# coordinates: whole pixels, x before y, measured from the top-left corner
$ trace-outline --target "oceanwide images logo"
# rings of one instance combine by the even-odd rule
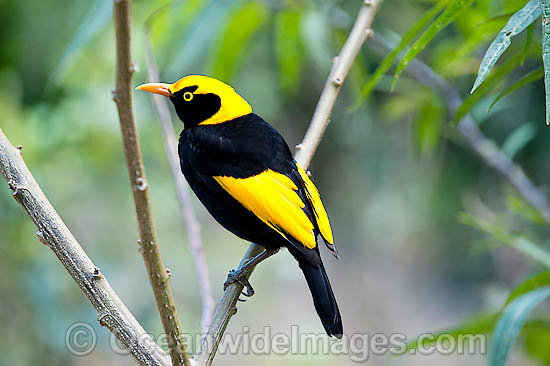
[[[261,332],[251,332],[248,326],[243,327],[240,332],[227,333],[222,337],[218,346],[217,354],[226,355],[294,355],[298,356],[321,355],[348,356],[352,362],[366,362],[372,354],[378,356],[387,354],[400,355],[406,354],[413,355],[417,354],[428,355],[436,353],[443,355],[484,355],[487,351],[487,340],[485,334],[422,334],[416,339],[415,346],[411,348],[410,341],[404,333],[385,334],[381,333],[362,333],[344,334],[341,340],[328,337],[325,333],[302,333],[298,325],[292,325],[289,332],[273,332],[271,327],[265,326]],[[66,346],[71,354],[82,357],[91,354],[96,348],[98,338],[94,327],[87,323],[79,322],[68,328],[65,337]],[[167,351],[167,339],[165,334],[156,335],[150,334],[145,334],[138,340],[144,348],[154,352],[158,349],[155,344]],[[214,339],[200,334],[182,334],[189,349],[208,349],[209,343],[213,345]],[[117,354],[125,355],[130,352],[118,342],[115,336],[111,334],[109,340],[110,349]]]

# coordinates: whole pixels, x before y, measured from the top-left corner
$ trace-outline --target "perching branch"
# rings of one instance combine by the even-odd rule
[[[550,222],[550,205],[548,196],[538,189],[520,167],[516,164],[490,140],[484,136],[469,113],[459,123],[456,128],[467,144],[482,160],[486,164],[494,169],[514,187],[524,200],[540,212],[546,220]],[[462,100],[458,91],[450,84],[421,61],[415,58],[410,63],[405,71],[422,83],[438,91],[443,97],[450,114],[454,114],[462,104]],[[385,54],[392,50],[380,37],[374,37],[372,44],[374,48]]]
[[[237,313],[236,303],[244,288],[240,283],[236,282],[229,285],[226,289],[222,298],[217,305],[212,321],[205,336],[202,338],[200,346],[196,356],[197,360],[200,365],[211,366],[219,344],[226,330],[228,324],[232,316]],[[246,263],[264,250],[262,246],[252,243],[245,254],[239,265],[239,269]],[[255,268],[255,266],[247,274],[248,279]]]
[[[134,67],[131,60],[130,38],[131,0],[114,0],[114,13],[116,44],[116,88],[112,95],[117,106],[124,148],[137,217],[140,237],[140,250],[142,254],[153,291],[164,330],[166,334],[173,366],[189,365],[189,360],[171,290],[168,281],[169,277],[162,261],[151,209],[148,187],[144,170],[139,141],[134,121],[131,96]]]
[[[154,341],[144,330],[113,290],[105,277],[87,255],[57,213],[40,188],[24,162],[20,150],[15,148],[0,129],[0,171],[8,183],[14,197],[27,213],[37,228],[37,235],[40,241],[52,250],[87,297],[97,312],[99,323],[108,329],[132,355],[139,364],[145,366],[171,366],[170,358]]]
[[[180,210],[183,216],[188,238],[189,246],[197,274],[201,298],[202,310],[201,320],[200,325],[202,334],[206,333],[211,322],[215,304],[212,292],[208,267],[203,249],[202,241],[200,231],[200,226],[192,206],[188,187],[181,172],[177,156],[177,142],[175,133],[166,98],[155,94],[151,94],[152,101],[158,116],[158,119],[162,130],[165,150],[173,178],[175,183]],[[145,51],[148,75],[149,82],[158,82],[160,79],[157,64],[151,46],[149,34],[149,30],[146,25],[145,44]]]
[[[296,159],[306,171],[330,121],[330,116],[336,100],[353,62],[364,42],[373,34],[372,24],[383,0],[364,0],[357,18],[347,39],[339,55],[334,59],[334,63],[319,100],[312,119],[302,143],[297,146]],[[242,284],[234,283],[227,287],[223,297],[217,306],[211,326],[198,354],[199,363],[209,366],[214,358],[220,341],[231,318],[237,311],[236,302],[243,289]],[[263,251],[263,247],[252,243],[240,263],[239,268],[245,263]],[[252,271],[248,275],[249,278]]]

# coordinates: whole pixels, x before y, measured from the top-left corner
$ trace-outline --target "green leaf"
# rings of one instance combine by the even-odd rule
[[[458,109],[452,122],[455,126],[472,108],[478,101],[482,98],[501,80],[514,70],[520,64],[522,56],[522,52],[519,52],[504,61],[486,80],[478,89],[475,94],[471,94],[466,98]]]
[[[442,122],[445,118],[446,112],[438,103],[434,103],[435,96],[431,95],[431,100],[423,105],[413,126],[413,132],[418,150],[422,153],[433,153],[437,148],[439,144],[443,125]]]
[[[474,50],[477,50],[480,44],[487,41],[491,38],[505,25],[508,18],[502,18],[498,18],[490,19],[482,23],[475,26],[468,35],[467,39],[459,43],[453,42],[449,43],[449,50],[445,50],[440,57],[436,57],[434,61],[435,70],[446,75],[458,75],[456,71],[460,71],[460,67],[454,65],[469,64],[472,62],[469,56]]]
[[[292,11],[282,11],[277,14],[275,20],[275,49],[279,74],[279,80],[281,88],[287,95],[292,96],[295,94],[300,81],[301,70],[301,66],[303,62],[304,50],[300,35],[301,12],[294,10]]]
[[[543,17],[542,28],[542,54],[543,62],[545,73],[545,93],[546,111],[545,116],[546,124],[550,126],[550,0],[540,0],[541,13]]]
[[[395,60],[406,47],[431,20],[445,7],[449,0],[438,1],[431,9],[424,13],[416,23],[405,33],[400,42],[382,61],[378,67],[363,88],[359,97],[354,102],[350,108],[350,111],[353,111],[360,107],[368,97],[382,77],[389,69],[393,64]]]
[[[550,365],[550,349],[547,344],[550,344],[550,325],[547,320],[542,322],[542,320],[537,322],[531,321],[532,324],[526,324],[522,331],[524,338],[523,348],[530,356],[539,360],[544,365]]]
[[[545,286],[524,294],[512,301],[504,310],[495,328],[491,344],[490,363],[491,366],[504,366],[506,362],[507,357],[512,345],[519,334],[525,322],[527,315],[540,303],[550,297],[550,286]]]
[[[490,111],[495,104],[501,99],[505,96],[514,91],[524,86],[543,78],[544,74],[544,69],[541,67],[530,72],[508,87],[499,94],[490,105],[488,110]],[[523,60],[523,54],[522,57]]]
[[[507,195],[506,202],[507,208],[512,212],[532,223],[538,225],[543,226],[547,224],[545,217],[536,209],[530,205],[525,202],[522,198],[520,198],[516,192],[514,192]]]
[[[221,35],[220,44],[218,49],[213,59],[213,64],[211,65],[209,74],[221,80],[229,80],[237,65],[242,59],[245,54],[246,47],[251,37],[265,22],[267,18],[268,12],[264,4],[259,2],[246,2],[234,11],[231,15],[230,19]]]
[[[505,303],[504,308],[517,298],[529,292],[541,287],[546,286],[550,286],[550,272],[543,272],[541,273],[529,278],[520,285],[513,290],[509,295]]]
[[[522,55],[521,65],[523,66],[524,63],[527,57],[529,49],[531,48],[531,44],[532,44],[535,26],[536,22],[533,22],[527,29],[524,47],[524,51]]]
[[[168,48],[171,52],[174,48],[174,44],[180,44],[182,34],[186,35],[190,24],[205,8],[208,4],[208,0],[188,0],[183,2],[175,1],[165,2],[149,15],[145,23],[146,30],[150,31],[151,42]],[[172,29],[177,29],[179,32],[173,32]]]
[[[517,0],[490,0],[489,5],[489,17],[496,17],[508,14],[514,13],[521,8],[522,3]]]
[[[397,67],[395,75],[392,84],[392,90],[394,90],[400,76],[411,60],[426,47],[431,40],[443,29],[451,23],[457,17],[461,10],[473,4],[476,0],[453,0],[452,2],[435,21],[430,26],[411,47],[402,59]]]
[[[231,10],[238,6],[243,2],[240,0],[209,0],[208,4],[200,8],[198,13],[191,23],[185,28],[187,31],[183,35],[177,44],[173,40],[166,51],[174,54],[170,58],[170,62],[166,68],[166,74],[172,78],[176,78],[184,74],[188,73],[187,69],[196,64],[204,65],[204,59],[206,59],[208,51],[214,49],[213,45],[215,38]],[[171,50],[175,48],[175,52]]]
[[[438,336],[445,334],[451,335],[454,339],[458,341],[460,336],[465,335],[487,334],[492,333],[494,327],[506,307],[516,299],[529,292],[545,286],[550,286],[550,272],[543,272],[528,279],[511,292],[501,310],[492,314],[480,316],[458,326],[432,333],[434,336],[433,338],[417,339],[407,344],[407,348],[403,350],[402,354],[407,354],[406,351],[420,347],[426,347],[436,342]],[[534,320],[526,323],[524,329],[533,329],[540,328],[540,322]]]
[[[108,25],[111,19],[112,5],[111,1],[101,0],[95,0],[85,17],[76,30],[72,38],[68,43],[58,62],[51,73],[48,82],[48,87],[58,83],[73,64],[76,56],[81,49],[86,45],[103,29]]]
[[[485,232],[490,235],[495,239],[514,248],[529,257],[545,266],[550,268],[550,253],[543,248],[533,243],[524,237],[515,235],[508,232],[496,225],[490,223],[478,217],[465,213],[461,213],[459,216],[459,221],[465,224],[473,227]]]
[[[536,136],[537,132],[537,128],[533,122],[527,122],[529,123],[524,123],[517,127],[507,138],[503,144],[502,147],[503,152],[507,154],[512,160],[518,152],[522,149]]]
[[[483,316],[473,319],[462,325],[455,327],[432,333],[433,337],[421,339],[418,338],[408,344],[406,350],[415,349],[421,347],[426,347],[436,342],[438,337],[443,334],[452,336],[455,340],[459,340],[460,336],[474,335],[481,334],[486,334],[491,332],[499,317],[500,312]],[[406,352],[402,353],[406,355]]]
[[[300,27],[301,36],[308,55],[312,58],[318,69],[320,71],[324,74],[329,72],[333,55],[333,51],[330,46],[331,42],[331,35],[329,31],[331,29],[327,25],[329,21],[324,13],[314,8],[312,8],[303,15]]]
[[[539,0],[530,0],[524,7],[511,16],[507,24],[502,29],[493,41],[487,50],[481,62],[477,76],[471,91],[469,92],[472,93],[480,86],[500,57],[511,44],[511,38],[522,32],[525,28],[535,21],[540,15],[540,8],[538,4]]]

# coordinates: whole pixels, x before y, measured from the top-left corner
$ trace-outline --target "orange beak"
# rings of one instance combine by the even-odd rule
[[[152,93],[159,94],[168,97],[172,96],[169,90],[170,84],[162,83],[146,83],[148,84],[143,84],[137,87],[136,86],[136,90],[143,90]]]

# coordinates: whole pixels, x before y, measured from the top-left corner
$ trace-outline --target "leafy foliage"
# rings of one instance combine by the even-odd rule
[[[360,95],[350,108],[352,111],[357,109],[368,97],[382,77],[391,67],[398,56],[434,17],[447,5],[448,1],[438,1],[431,9],[424,13],[422,17],[404,34],[398,46],[393,49],[382,61],[363,88]]]
[[[543,18],[542,25],[542,55],[543,63],[545,71],[545,89],[546,111],[545,117],[547,125],[550,125],[550,20],[550,0],[540,0],[540,5]]]
[[[507,137],[502,146],[503,152],[507,154],[510,158],[514,158],[521,149],[527,145],[530,141],[536,137],[537,131],[535,124],[531,122],[528,122],[518,127]]]
[[[237,9],[230,16],[230,20],[226,26],[223,34],[231,34],[231,38],[223,36],[220,41],[222,43],[217,47],[217,53],[214,58],[214,62],[209,73],[213,76],[223,80],[229,80],[237,64],[244,54],[251,36],[255,34],[265,21],[267,16],[267,11],[261,2],[253,2],[249,3],[245,3]]]
[[[514,248],[521,252],[527,256],[549,268],[550,268],[550,253],[541,247],[535,244],[523,236],[518,236],[507,232],[497,225],[494,225],[478,217],[464,213],[459,216],[459,220],[463,223],[474,227],[487,233],[497,240]]]
[[[525,322],[527,316],[530,311],[540,303],[550,297],[550,286],[545,286],[526,293],[513,300],[504,310],[495,327],[493,338],[491,346],[492,350],[490,360],[490,366],[499,366],[504,365],[511,347],[518,335]]]
[[[275,24],[275,46],[279,76],[280,86],[286,94],[293,96],[296,92],[299,82],[302,70],[301,66],[304,60],[304,49],[300,35],[300,26],[302,18],[302,13],[294,9],[289,10],[283,10],[276,15]]]
[[[498,95],[493,101],[489,107],[489,112],[495,104],[501,99],[505,96],[518,89],[522,87],[530,84],[544,77],[544,71],[542,67],[540,67],[524,75],[524,76],[514,83],[498,94]],[[524,56],[522,55],[522,61]]]
[[[522,57],[522,52],[518,52],[503,62],[497,70],[489,76],[483,84],[478,88],[476,93],[469,95],[458,109],[454,117],[454,124],[459,123],[465,115],[469,113],[474,106],[494,88],[520,65]]]
[[[102,0],[95,0],[92,5],[86,16],[75,31],[74,35],[67,45],[57,64],[50,75],[49,83],[58,83],[63,76],[74,61],[77,52],[83,48],[101,31],[105,28],[111,18],[112,11],[112,7],[109,2]]]
[[[550,286],[550,272],[543,272],[530,278],[514,289],[509,295],[505,303],[505,307],[515,300],[519,297],[527,293],[535,290],[542,287],[546,287]]]
[[[401,74],[407,66],[410,61],[420,53],[437,34],[454,20],[463,9],[473,4],[476,0],[453,0],[451,3],[435,21],[428,28],[412,46],[410,49],[401,60],[397,67],[393,82],[392,83],[392,90],[393,90]]]
[[[511,38],[517,35],[535,21],[540,15],[540,11],[539,0],[530,0],[523,8],[510,17],[508,22],[493,41],[486,52],[482,60],[477,77],[470,93],[473,93],[485,79],[502,54],[511,45]]]

